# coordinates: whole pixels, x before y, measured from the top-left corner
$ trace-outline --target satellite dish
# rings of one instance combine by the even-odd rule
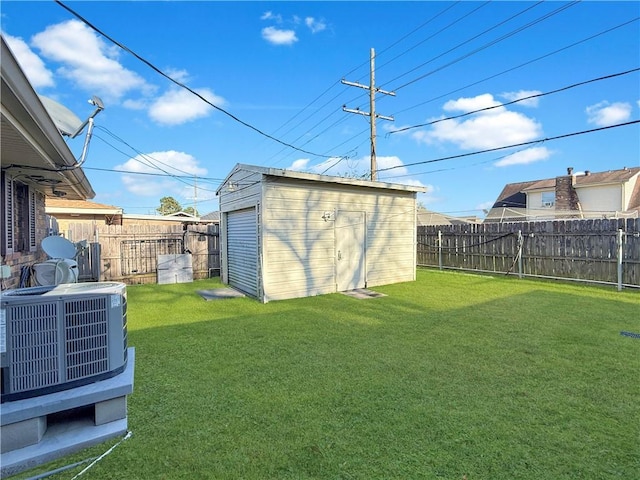
[[[50,236],[43,239],[41,243],[41,246],[44,252],[52,259],[73,259],[76,255],[76,247],[74,243],[62,237],[54,236]]]
[[[63,105],[45,96],[39,96],[42,103],[62,135],[71,136],[75,134],[83,123],[76,115]]]

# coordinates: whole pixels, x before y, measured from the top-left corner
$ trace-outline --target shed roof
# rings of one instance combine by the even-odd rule
[[[245,164],[237,164],[222,183],[215,195],[219,195],[224,186],[235,173],[239,171],[247,171],[267,176],[296,179],[317,182],[381,189],[410,192],[427,192],[425,187],[365,180],[333,176],[308,173],[284,169],[257,166]]]

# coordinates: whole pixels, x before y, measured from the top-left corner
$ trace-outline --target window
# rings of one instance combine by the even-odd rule
[[[1,245],[2,255],[10,254],[14,252],[14,236],[15,232],[14,223],[14,183],[12,178],[4,174],[2,176],[2,198],[3,202],[2,215],[2,243]]]
[[[555,206],[555,191],[551,191],[549,192],[543,192],[541,196],[542,198],[542,207],[545,208],[551,208]]]
[[[33,252],[37,250],[37,192],[27,185],[15,180],[8,175],[2,175],[2,231],[1,254],[5,255],[20,252]]]

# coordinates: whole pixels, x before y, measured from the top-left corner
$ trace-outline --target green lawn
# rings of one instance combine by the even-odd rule
[[[221,286],[217,279],[177,285],[129,286],[129,343],[136,348],[134,393],[129,398],[129,428],[134,434],[80,478],[97,479],[460,479],[632,479],[640,473],[640,339],[621,335],[620,331],[640,332],[640,292],[588,286],[418,269],[418,281],[374,288],[388,297],[358,300],[339,294],[261,304],[249,298],[205,301],[195,291]],[[104,453],[115,439],[25,474],[21,478]],[[76,467],[52,478],[71,478],[83,468]]]

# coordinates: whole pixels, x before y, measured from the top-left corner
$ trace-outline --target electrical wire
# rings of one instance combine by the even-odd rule
[[[380,56],[419,30],[423,28],[437,18],[461,2],[459,1],[452,4],[391,44],[376,53],[376,58]],[[313,116],[333,102],[345,92],[341,91],[328,100],[317,109],[295,125],[282,134],[285,136],[303,124]],[[288,124],[306,110],[327,93],[334,87],[341,84],[341,81],[336,81],[321,94],[319,95],[280,127],[273,132],[278,132],[281,128]],[[332,111],[331,114],[327,115],[322,121],[318,122],[290,143],[294,143],[317,127],[332,115],[336,115],[339,111]],[[360,68],[368,64],[370,62],[363,62],[342,76],[343,79],[348,76]],[[401,54],[393,58],[384,64],[378,67],[379,69],[392,62],[418,45],[415,46],[405,51]],[[365,94],[360,94],[353,99],[343,103],[348,104],[352,103],[365,96]],[[284,148],[261,163],[263,164],[267,163],[269,159],[276,157],[285,150]],[[325,131],[336,126],[344,120],[338,120],[328,127]],[[287,157],[284,157],[274,163],[277,164]]]
[[[428,126],[441,122],[460,118],[477,113],[507,106],[535,98],[539,98],[545,96],[557,93],[588,84],[621,76],[640,71],[640,67],[625,71],[600,77],[589,80],[580,82],[544,93],[535,94],[524,97],[508,102],[486,107],[450,117],[443,118],[428,122],[405,127],[387,132],[387,136],[417,128]]]
[[[443,98],[471,87],[511,72],[536,62],[592,40],[596,38],[638,21],[640,16],[585,38],[530,60],[520,64],[484,78],[475,82],[465,85],[456,89],[432,98],[401,110],[394,113],[394,116],[419,107],[426,104]]]
[[[531,22],[520,27],[469,52],[433,70],[399,86],[393,90],[397,91],[404,88],[435,73],[474,55],[503,41],[531,27],[536,25],[561,12],[569,8],[578,4],[581,0],[577,0],[575,1],[564,5],[551,12],[546,14]]]
[[[587,130],[560,135],[537,140],[493,148],[480,151],[471,152],[429,160],[400,165],[379,169],[375,172],[389,171],[394,169],[423,164],[433,163],[470,156],[522,146],[529,145],[581,135],[592,133],[599,131],[631,125],[640,123],[640,120],[634,120],[628,122]]]
[[[444,52],[435,57],[433,57],[429,60],[415,67],[387,82],[390,83],[403,77],[416,70],[449,53],[493,30],[505,24],[530,10],[544,3],[541,1],[532,5],[487,29]],[[385,64],[381,66],[387,65]]]
[[[257,133],[284,146],[312,156],[328,158],[324,156],[295,146],[275,137],[252,125],[242,120],[228,111],[216,105],[194,90],[185,84],[177,80],[126,46],[107,34],[69,7],[59,0],[53,0],[58,4],[86,25],[123,50],[127,52],[169,81],[191,93],[210,106],[231,118],[231,119]]]

